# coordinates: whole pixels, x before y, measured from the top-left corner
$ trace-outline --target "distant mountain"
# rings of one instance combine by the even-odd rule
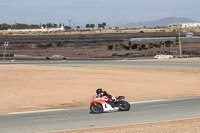
[[[119,26],[121,28],[141,28],[145,26],[145,27],[149,27],[164,26],[168,26],[168,24],[179,22],[194,22],[196,21],[186,18],[182,18],[170,17],[166,17],[168,18],[164,18],[156,21],[143,22],[139,23],[130,23]]]

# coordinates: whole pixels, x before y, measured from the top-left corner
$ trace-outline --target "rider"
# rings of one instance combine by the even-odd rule
[[[111,99],[112,99],[113,102],[109,103],[113,108],[114,106],[114,102],[117,102],[117,98],[116,100],[115,96],[112,95],[105,91],[104,91],[100,88],[96,90],[97,96],[99,97],[106,96]],[[108,102],[109,102],[109,101],[108,100]]]

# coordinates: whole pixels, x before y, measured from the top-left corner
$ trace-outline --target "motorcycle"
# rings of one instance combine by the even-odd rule
[[[118,95],[115,97],[116,99],[115,103],[112,99],[111,99],[106,96],[103,96],[99,98],[100,97],[94,96],[93,96],[90,102],[90,107],[91,113],[95,113],[96,114],[100,113],[114,110],[125,111],[129,111],[130,109],[130,104],[126,101],[122,99],[124,99],[126,98],[122,95]]]

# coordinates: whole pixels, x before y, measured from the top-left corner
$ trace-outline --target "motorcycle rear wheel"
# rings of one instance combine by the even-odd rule
[[[119,110],[122,111],[129,111],[130,109],[130,105],[127,101],[121,100],[119,106]]]
[[[95,103],[91,105],[90,108],[91,112],[96,114],[101,113],[103,112],[103,108],[101,104],[97,103]]]

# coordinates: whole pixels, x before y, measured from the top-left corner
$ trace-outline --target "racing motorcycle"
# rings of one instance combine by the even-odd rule
[[[94,96],[93,96],[90,103],[90,107],[91,113],[95,113],[96,114],[100,113],[114,110],[125,111],[129,111],[130,107],[130,104],[126,101],[122,99],[124,99],[126,98],[122,95],[118,95],[114,98],[116,98],[116,100],[117,101],[113,102],[114,101],[106,96],[103,96],[99,98],[100,97]]]

